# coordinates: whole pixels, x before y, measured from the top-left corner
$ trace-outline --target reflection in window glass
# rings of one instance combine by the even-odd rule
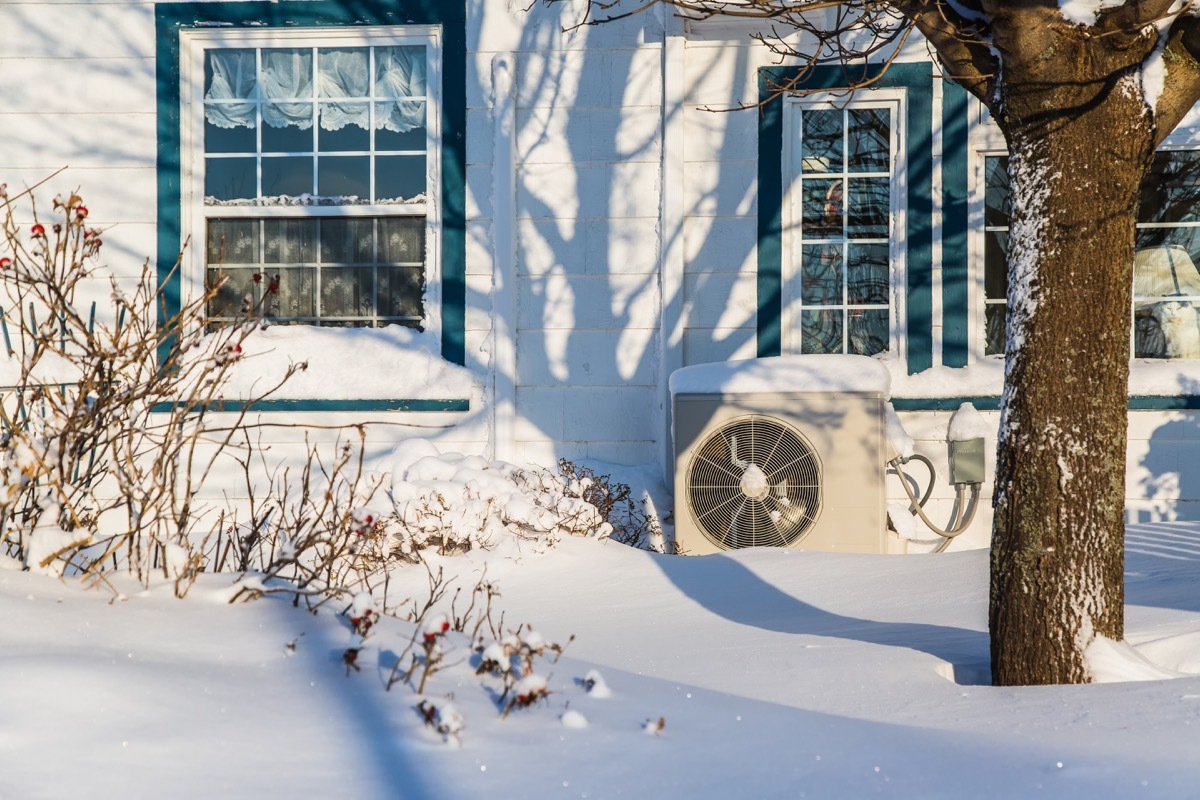
[[[1132,350],[1134,358],[1200,358],[1200,275],[1195,264],[1200,261],[1200,151],[1163,151],[1156,154],[1153,165],[1142,184],[1135,245],[1134,265]],[[1005,157],[987,157],[985,164],[985,235],[984,239],[985,353],[1000,354],[1004,353],[1007,279],[1006,256],[1011,197]]]
[[[338,324],[375,326],[397,324],[421,328],[424,285],[424,217],[301,218],[209,219],[207,233],[207,282],[218,291],[207,307],[210,322],[219,323],[264,316],[278,323]]]
[[[834,109],[800,107],[800,262],[799,266],[800,348],[803,353],[854,353],[871,355],[888,350],[890,335],[890,237],[893,205],[892,144],[893,109],[884,107]]]
[[[851,172],[887,172],[891,138],[890,123],[890,114],[887,109],[872,108],[858,109],[851,108],[847,113],[848,126],[847,137],[849,148],[848,165]]]

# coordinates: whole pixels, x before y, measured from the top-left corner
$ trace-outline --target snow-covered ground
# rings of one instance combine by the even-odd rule
[[[508,545],[439,561],[468,592],[484,571],[499,588],[506,629],[529,623],[548,641],[567,645],[561,661],[535,661],[551,692],[544,701],[501,718],[498,679],[477,674],[466,636],[446,635],[446,667],[430,677],[425,696],[442,708],[450,695],[465,724],[455,744],[424,724],[409,686],[383,687],[392,665],[412,638],[413,626],[386,618],[374,627],[349,675],[342,654],[355,639],[347,618],[329,609],[312,616],[278,596],[234,606],[223,603],[230,577],[210,576],[180,602],[166,585],[119,600],[69,581],[21,572],[7,559],[0,583],[0,798],[182,798],[341,797],[374,798],[907,798],[1191,798],[1200,788],[1200,677],[1045,688],[994,688],[977,684],[986,669],[987,552],[919,556],[864,556],[756,549],[705,557],[662,556],[591,538],[565,538],[550,548]],[[1127,639],[1160,668],[1200,673],[1200,527],[1163,524],[1129,528]],[[1130,652],[1097,659],[1098,678],[1154,674]],[[426,597],[427,572],[416,565],[401,570],[389,596]],[[595,670],[602,690],[583,685]]]

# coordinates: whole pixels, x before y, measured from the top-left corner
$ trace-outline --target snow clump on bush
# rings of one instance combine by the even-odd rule
[[[614,530],[596,507],[581,496],[581,487],[545,470],[524,469],[503,461],[489,461],[481,456],[439,451],[435,444],[424,440],[409,440],[377,469],[393,476],[389,494],[394,510],[381,519],[401,555],[414,559],[422,549],[435,548],[441,553],[450,554],[494,546],[504,539],[514,538],[552,543],[563,535],[607,538]]]

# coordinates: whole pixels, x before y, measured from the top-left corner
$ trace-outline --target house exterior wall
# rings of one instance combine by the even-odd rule
[[[267,411],[265,442],[282,462],[303,458],[305,440],[331,445],[347,436],[345,425],[370,424],[370,458],[381,459],[410,437],[429,438],[448,448],[550,467],[559,458],[671,467],[666,377],[674,367],[771,354],[771,327],[779,318],[765,297],[762,264],[762,111],[728,109],[760,102],[759,70],[775,65],[741,23],[684,23],[661,9],[609,25],[580,27],[583,1],[519,10],[506,0],[465,0],[465,208],[461,359],[478,380],[465,411],[401,412],[378,403],[329,411],[317,404]],[[39,199],[81,189],[105,235],[105,263],[114,276],[132,281],[160,250],[161,209],[158,152],[162,107],[155,11],[175,4],[125,1],[24,3],[0,0],[0,28],[12,32],[0,56],[0,79],[6,102],[0,112],[0,179],[11,187],[36,185]],[[976,169],[974,148],[963,164],[948,155],[967,133],[962,97],[936,79],[929,90],[931,267],[899,289],[902,336],[924,330],[919,358],[904,348],[886,357],[903,423],[941,474],[931,507],[935,518],[950,519],[954,490],[945,484],[946,425],[959,400],[974,400],[994,426],[1000,370],[980,349],[977,259],[965,242],[968,217],[965,171]],[[1200,393],[1182,387],[1200,385],[1200,364],[1135,365],[1127,484],[1129,515],[1141,521],[1200,516],[1200,428]],[[985,499],[978,522],[959,546],[986,545],[991,505]],[[211,488],[237,496],[245,482],[230,473]],[[915,44],[899,61],[922,62],[925,50]],[[95,298],[108,297],[107,278],[95,279]],[[1179,141],[1194,141],[1200,125],[1181,131]],[[984,129],[976,116],[969,137]],[[904,497],[894,481],[888,495]]]

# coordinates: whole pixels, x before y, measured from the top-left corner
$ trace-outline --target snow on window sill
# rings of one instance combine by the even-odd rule
[[[471,398],[476,380],[470,371],[439,356],[439,343],[435,335],[396,325],[379,328],[335,328],[277,325],[253,332],[242,344],[242,355],[231,370],[223,392],[224,399],[234,403],[255,395],[279,381],[293,363],[307,362],[307,368],[297,372],[271,398],[271,402],[301,400],[338,404],[372,400],[391,402],[394,397],[411,401],[460,401]]]
[[[381,198],[373,202],[368,198],[362,198],[356,195],[334,196],[322,196],[305,193],[297,196],[286,195],[268,196],[256,198],[220,199],[213,196],[205,196],[203,205],[217,207],[311,207],[377,205],[408,205],[423,204],[428,200],[426,194],[422,193],[411,198]]]

